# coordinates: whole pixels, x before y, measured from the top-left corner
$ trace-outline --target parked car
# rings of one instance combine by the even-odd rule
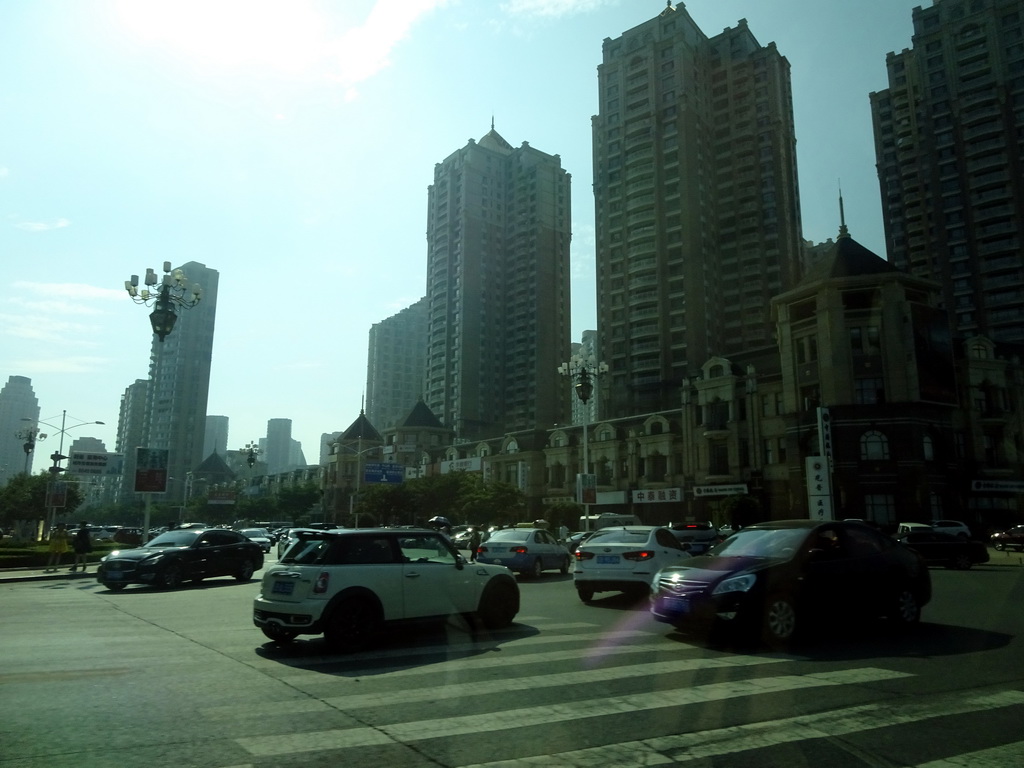
[[[988,562],[990,558],[987,546],[982,542],[969,540],[963,537],[939,531],[914,531],[897,538],[900,542],[920,553],[929,564],[940,564],[948,568],[964,570],[969,569],[975,564]]]
[[[897,528],[894,535],[897,537],[916,531],[929,531],[934,530],[930,524],[919,522],[902,522],[897,524]]]
[[[510,625],[519,611],[520,599],[517,581],[506,567],[468,562],[441,532],[424,529],[383,528],[323,531],[299,530],[296,541],[279,564],[268,567],[253,605],[253,622],[269,639],[286,643],[301,634],[322,634],[334,648],[344,651],[358,650],[368,645],[383,628],[392,623],[444,618],[453,614],[470,615],[492,630]]]
[[[477,549],[476,562],[502,565],[515,572],[538,577],[546,570],[558,570],[563,574],[567,574],[571,564],[571,554],[548,530],[539,528],[508,528],[495,531]]]
[[[972,535],[970,529],[965,523],[955,520],[934,520],[931,524],[932,528],[938,531],[956,536],[965,539],[970,539]]]
[[[570,534],[565,541],[565,546],[573,557],[575,557],[575,552],[582,543],[591,537],[596,533],[596,529],[589,531],[577,531]]]
[[[686,551],[695,556],[704,553],[722,541],[723,537],[711,522],[696,522],[694,523],[682,523],[672,524],[670,528],[673,534],[680,542]]]
[[[575,556],[574,585],[581,600],[588,603],[597,592],[614,591],[649,594],[653,578],[660,569],[691,558],[669,528],[658,526],[623,526],[601,529],[577,548]]]
[[[97,572],[97,580],[110,590],[118,591],[132,582],[173,589],[186,581],[198,581],[210,577],[231,576],[240,581],[249,581],[255,572],[263,567],[263,549],[237,531],[222,529],[202,529],[191,528],[171,530],[158,536],[139,548],[114,551],[100,560]]]
[[[1024,551],[1024,525],[1018,525],[1008,530],[993,534],[990,539],[994,548],[999,551],[1006,549],[1016,549],[1020,551]]]
[[[863,523],[836,521],[822,523],[805,519],[756,524],[738,531],[708,553],[681,564],[664,568],[656,576],[649,606],[654,619],[680,628],[708,632],[720,629],[736,630],[741,638],[759,638],[774,647],[787,645],[802,632],[805,624],[886,616],[901,626],[919,622],[922,608],[931,598],[931,576],[922,555]]]
[[[273,541],[269,532],[263,528],[247,528],[243,529],[238,529],[240,533],[259,545],[265,554],[269,554],[272,546]]]

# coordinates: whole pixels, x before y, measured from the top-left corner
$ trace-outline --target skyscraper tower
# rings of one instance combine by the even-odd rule
[[[31,384],[31,379],[23,376],[11,375],[0,391],[0,488],[14,476],[27,471],[31,474],[31,467],[33,456],[25,452],[24,447],[30,431],[35,428],[40,417],[40,408]]]
[[[284,472],[292,468],[291,463],[292,437],[291,439],[292,420],[285,418],[273,418],[268,420],[264,459],[267,468],[266,472],[271,475]]]
[[[492,128],[479,142],[471,141],[437,165],[428,194],[427,263],[428,337],[424,402],[458,438],[487,437],[566,421],[568,391],[556,370],[570,350],[569,248],[571,235],[570,176],[562,167],[559,156],[542,153],[525,143],[514,149]]]
[[[602,415],[611,417],[677,407],[682,382],[698,374],[702,363],[715,354],[733,359],[774,349],[770,298],[792,286],[798,277],[801,231],[789,64],[772,43],[762,47],[743,21],[708,39],[680,4],[603,44],[603,61],[598,68],[599,112],[592,120],[597,251],[598,358],[609,365],[610,375]]]
[[[180,267],[190,284],[198,284],[202,289],[202,301],[192,308],[178,313],[178,320],[172,332],[162,342],[153,337],[143,437],[145,448],[168,450],[168,483],[166,501],[182,503],[184,499],[188,473],[202,463],[214,332],[219,273],[198,262],[187,262]]]
[[[899,269],[942,282],[943,306],[949,312],[955,334],[984,335],[997,342],[1024,343],[1024,108],[1024,4],[1019,0],[979,0],[969,3],[938,0],[929,8],[913,8],[913,48],[887,55],[889,88],[870,95],[883,214],[889,258]]]
[[[366,395],[366,413],[369,421],[383,430],[399,425],[424,394],[424,365],[427,342],[427,299],[423,298],[395,315],[372,325],[369,332]]]

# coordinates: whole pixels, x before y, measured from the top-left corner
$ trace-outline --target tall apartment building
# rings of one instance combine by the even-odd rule
[[[208,415],[206,419],[203,453],[204,457],[208,457],[215,452],[222,457],[227,456],[229,431],[229,417],[221,415]]]
[[[28,454],[24,449],[26,442],[36,443],[35,434],[31,431],[39,426],[40,410],[38,401],[32,387],[30,377],[11,375],[0,391],[0,487],[4,486],[14,476],[24,472],[31,474],[35,448]],[[43,432],[49,432],[48,428],[43,428]]]
[[[366,392],[366,415],[372,423],[384,429],[390,429],[400,424],[424,394],[424,370],[427,342],[427,299],[423,298],[395,315],[372,325],[369,332]]]
[[[133,497],[136,468],[136,447],[146,447],[145,434],[146,409],[149,380],[138,379],[127,387],[121,397],[115,447],[115,451],[123,456],[123,471],[116,497],[119,503],[126,503]]]
[[[460,440],[546,426],[568,419],[568,389],[556,371],[570,350],[569,248],[571,235],[570,176],[561,166],[560,156],[542,153],[525,143],[515,149],[492,128],[479,142],[473,140],[435,166],[434,180],[428,190],[427,259],[428,336],[424,403]]]
[[[174,329],[161,343],[154,334],[151,353],[145,419],[143,433],[144,447],[168,450],[168,482],[165,501],[182,503],[185,497],[187,477],[204,459],[203,452],[219,278],[219,273],[198,262],[187,262],[180,267],[189,283],[200,285],[203,299],[191,309],[180,309]]]
[[[890,260],[900,269],[942,283],[943,304],[958,335],[980,334],[999,342],[1024,343],[1024,41],[1024,3],[1019,0],[935,1],[931,7],[913,9],[913,47],[887,56],[889,88],[870,95],[885,230]]]
[[[592,120],[597,244],[597,301],[600,359],[610,366],[608,395],[601,414],[612,417],[676,407],[684,382],[700,373],[702,363],[715,355],[740,360],[744,354],[774,354],[770,298],[796,284],[802,243],[789,63],[772,44],[760,46],[744,20],[713,37],[707,38],[680,4],[603,44],[603,59],[598,68],[599,112]]]

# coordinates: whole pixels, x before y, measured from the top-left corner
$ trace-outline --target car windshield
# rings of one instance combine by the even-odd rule
[[[267,533],[264,529],[251,528],[249,529],[242,529],[238,532],[248,537],[267,537]]]
[[[178,547],[186,547],[192,545],[198,537],[200,532],[193,530],[186,530],[184,531],[170,531],[160,535],[144,546],[151,548]]]
[[[716,556],[779,559],[790,557],[806,540],[808,533],[807,528],[748,528],[737,532],[709,551],[710,555]]]
[[[504,529],[496,531],[490,536],[489,541],[524,542],[528,540],[531,531],[522,529]]]
[[[604,529],[597,532],[585,542],[586,545],[617,544],[637,544],[645,542],[650,538],[650,531],[646,530],[612,529]]]

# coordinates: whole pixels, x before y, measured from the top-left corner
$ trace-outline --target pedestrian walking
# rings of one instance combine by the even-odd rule
[[[72,545],[75,557],[73,566],[70,569],[71,573],[79,570],[79,566],[82,573],[86,573],[88,555],[92,550],[91,536],[89,531],[87,522],[81,521],[72,539]]]
[[[59,569],[62,555],[68,551],[68,534],[64,523],[59,523],[54,530],[51,531],[49,539],[49,556],[47,566],[45,572],[55,571]]]
[[[477,557],[477,552],[482,540],[481,535],[481,531],[479,527],[474,527],[471,532],[469,538],[469,548],[470,552],[469,557],[470,562],[475,562]]]

